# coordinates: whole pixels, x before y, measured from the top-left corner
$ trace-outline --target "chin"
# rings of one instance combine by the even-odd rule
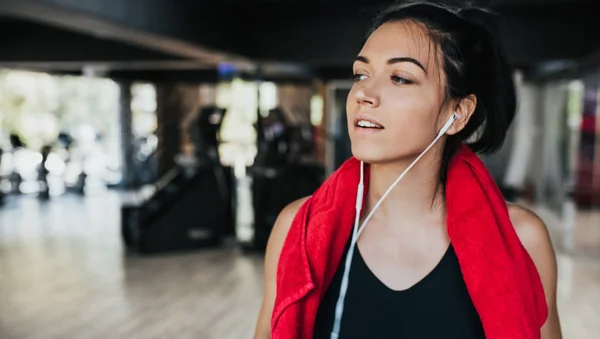
[[[378,164],[390,162],[395,157],[386,152],[381,146],[371,146],[363,143],[357,144],[352,143],[352,153],[353,157],[360,161],[370,164]]]

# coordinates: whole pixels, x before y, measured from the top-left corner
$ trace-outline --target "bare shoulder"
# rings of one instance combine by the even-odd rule
[[[557,264],[556,257],[546,225],[536,214],[526,208],[515,205],[509,204],[508,208],[510,217],[516,232],[521,242],[529,254],[540,276],[544,291],[548,310],[548,316],[545,323],[541,328],[542,339],[558,339],[562,338],[561,329],[556,300],[557,294]]]
[[[294,201],[289,204],[280,212],[273,228],[271,238],[276,238],[283,237],[284,239],[288,232],[292,222],[301,206],[311,197],[309,196]],[[283,239],[275,239],[275,241],[279,240],[283,241]]]
[[[297,200],[287,205],[279,214],[269,237],[265,258],[265,286],[263,300],[260,310],[254,336],[254,339],[266,339],[270,338],[270,321],[276,296],[276,274],[280,254],[293,220],[301,206],[310,198],[306,197]]]
[[[548,231],[546,226],[542,219],[537,216],[534,212],[524,207],[513,204],[508,204],[509,215],[518,236],[524,246],[529,251],[539,250],[549,246],[551,247],[551,243]]]
[[[310,197],[311,196],[308,196],[297,200],[290,203],[280,212],[279,217],[282,221],[287,221],[291,222],[294,218],[300,208]]]
[[[293,202],[287,205],[279,214],[271,232],[267,246],[266,253],[266,262],[267,266],[276,266],[284,243],[293,221],[301,206],[306,202],[309,197],[304,197]]]

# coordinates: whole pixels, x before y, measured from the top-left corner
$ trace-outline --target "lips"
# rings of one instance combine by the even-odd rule
[[[374,118],[363,115],[360,115],[355,118],[354,123],[355,127],[358,127],[368,129],[376,129],[380,130],[385,128],[376,120]]]

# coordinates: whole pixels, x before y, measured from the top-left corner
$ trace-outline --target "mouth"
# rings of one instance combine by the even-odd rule
[[[371,118],[363,116],[359,116],[354,120],[354,124],[356,128],[368,130],[382,130],[385,128],[375,120]]]

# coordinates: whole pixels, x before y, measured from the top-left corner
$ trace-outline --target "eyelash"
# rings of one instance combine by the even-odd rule
[[[395,83],[406,84],[411,84],[414,82],[412,81],[407,79],[399,76],[391,76],[392,81],[397,82]]]
[[[365,75],[361,74],[353,74],[352,79],[355,83],[356,82],[360,81],[360,77]]]
[[[413,84],[414,82],[405,78],[398,76],[391,76],[390,79],[394,82],[400,84]],[[352,77],[353,81],[356,82],[360,81],[360,77],[365,75],[361,74],[354,74]]]

